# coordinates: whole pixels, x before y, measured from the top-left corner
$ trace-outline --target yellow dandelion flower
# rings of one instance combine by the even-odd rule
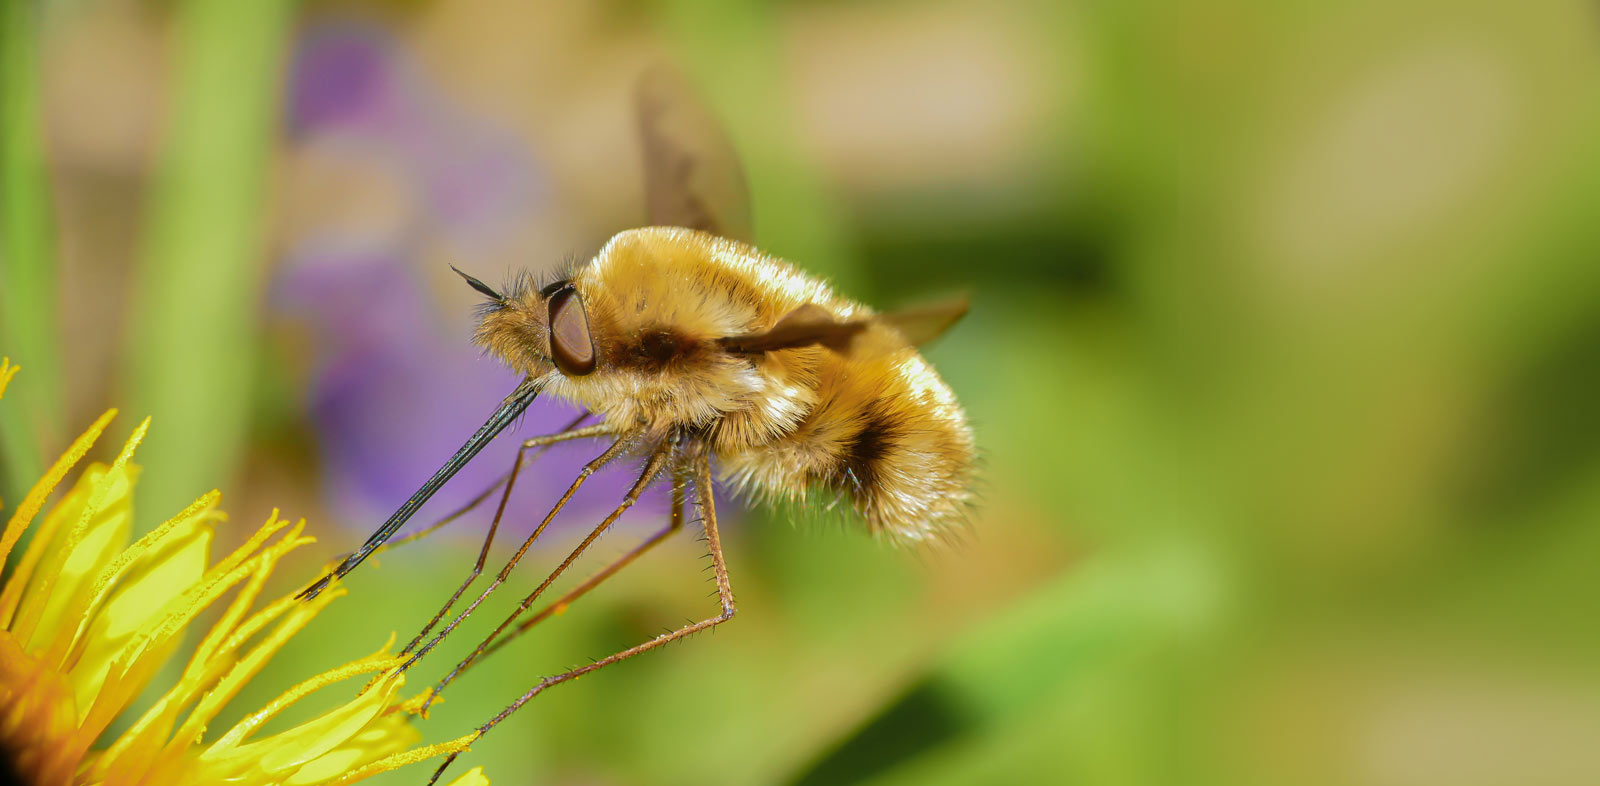
[[[130,495],[138,474],[130,459],[149,426],[148,419],[137,427],[111,465],[90,464],[44,516],[27,547],[0,581],[0,778],[15,777],[33,786],[230,784],[343,785],[416,761],[463,750],[471,737],[416,747],[420,735],[408,723],[420,702],[398,696],[405,678],[388,674],[399,661],[388,648],[307,679],[217,736],[207,736],[208,725],[270,658],[341,591],[327,592],[306,603],[287,596],[257,604],[266,581],[279,558],[313,540],[303,535],[304,524],[273,516],[244,545],[214,564],[208,560],[214,525],[224,520],[215,490],[130,544]],[[0,533],[0,563],[4,565],[47,499],[94,444],[115,415],[114,409],[93,422],[22,499]],[[231,594],[232,598],[189,656],[175,682],[118,736],[102,738],[175,653],[197,614]],[[298,726],[271,734],[258,733],[273,717],[316,690],[359,675],[380,675],[352,700]],[[455,778],[451,786],[487,786],[480,769]],[[0,359],[0,397],[18,369]]]

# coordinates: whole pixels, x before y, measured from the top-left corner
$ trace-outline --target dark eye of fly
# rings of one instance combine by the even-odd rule
[[[553,293],[549,301],[550,342],[552,358],[559,369],[568,376],[584,376],[594,371],[596,358],[585,308],[574,287],[569,284]]]

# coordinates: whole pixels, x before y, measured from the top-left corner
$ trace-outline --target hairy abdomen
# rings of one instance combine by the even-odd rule
[[[964,521],[971,502],[973,440],[966,420],[949,389],[919,354],[888,327],[876,326],[857,338],[846,356],[828,352],[819,367],[816,407],[791,431],[767,443],[727,452],[722,456],[723,472],[747,489],[761,495],[804,501],[820,493],[845,495],[872,530],[898,540],[919,541],[939,537]]]

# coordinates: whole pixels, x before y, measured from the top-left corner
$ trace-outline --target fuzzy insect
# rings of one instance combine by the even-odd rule
[[[573,276],[536,291],[528,287],[489,301],[476,336],[477,343],[548,393],[573,401],[647,445],[662,444],[675,435],[704,449],[737,485],[765,495],[802,499],[819,487],[847,494],[870,528],[898,540],[923,540],[943,534],[960,521],[968,504],[973,442],[964,415],[953,394],[902,333],[903,319],[876,317],[870,309],[834,294],[824,283],[745,244],[682,228],[652,227],[621,232]]]
[[[951,326],[966,310],[964,300],[888,315],[835,294],[826,283],[727,235],[738,231],[713,219],[706,195],[720,184],[684,180],[701,176],[702,151],[677,144],[669,131],[683,120],[659,96],[675,92],[658,75],[647,77],[640,94],[641,126],[646,143],[648,201],[660,225],[615,234],[592,259],[543,287],[523,278],[503,293],[462,272],[463,279],[486,298],[474,340],[524,379],[474,436],[356,552],[301,594],[312,597],[385,544],[430,496],[543,393],[584,406],[600,423],[525,441],[502,491],[499,509],[471,575],[407,648],[406,668],[440,642],[499,585],[589,475],[619,457],[642,457],[643,469],[623,500],[516,610],[439,684],[433,695],[479,658],[569,604],[683,526],[686,488],[692,480],[714,571],[721,612],[590,664],[541,681],[476,732],[482,734],[546,688],[721,623],[735,615],[735,605],[718,533],[711,482],[714,464],[733,484],[756,495],[802,501],[819,492],[847,497],[869,529],[895,541],[937,540],[964,521],[972,501],[973,438],[960,403],[915,347]],[[563,440],[609,439],[608,448],[587,465],[487,589],[430,639],[424,640],[481,571],[513,483],[530,452]],[[528,619],[520,619],[551,584],[662,474],[673,479],[670,523],[640,545]],[[743,184],[722,180],[720,192],[741,192]]]

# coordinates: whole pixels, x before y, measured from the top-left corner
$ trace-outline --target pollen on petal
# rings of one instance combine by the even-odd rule
[[[200,762],[219,779],[242,777],[253,770],[259,775],[280,774],[316,759],[354,736],[378,716],[387,705],[392,694],[403,680],[396,679],[386,681],[361,694],[354,700],[299,726],[255,742],[239,742],[244,735],[235,733],[241,727],[252,728],[255,724],[248,718],[200,755]]]
[[[422,746],[389,756],[344,774],[329,786],[345,786],[379,773],[388,771],[432,758],[466,751],[472,743],[476,741],[480,735],[475,731],[449,741]]]
[[[97,515],[111,503],[126,495],[127,467],[134,451],[142,441],[151,421],[147,417],[133,432],[116,458],[107,470],[96,478],[76,523],[66,534],[56,557],[48,560],[29,588],[29,597],[10,628],[20,637],[32,636],[37,629],[42,639],[48,642],[51,626],[39,631],[39,625],[51,599],[61,596],[53,592],[58,580],[65,579],[68,583],[62,596],[75,589],[78,577],[66,572],[67,563],[77,555],[79,546],[85,542]]]
[[[139,630],[144,627],[171,601],[195,584],[204,572],[214,531],[203,523],[211,516],[217,497],[209,495],[162,526],[122,553],[134,558],[123,572],[114,563],[106,570],[121,574],[114,588],[106,587],[100,590],[105,599],[80,633],[83,651],[72,674],[80,707],[87,708],[104,680],[113,660]]]
[[[292,777],[285,781],[285,786],[308,786],[335,779],[345,773],[386,757],[402,752],[419,741],[422,735],[411,726],[403,715],[390,714],[376,719],[358,734],[331,751],[301,767]]]
[[[70,470],[90,450],[116,413],[116,409],[104,413],[84,432],[75,440],[66,453],[59,457],[46,473],[30,490],[7,524],[4,533],[0,535],[0,564],[4,563],[23,531],[42,507],[46,499]],[[0,624],[10,624],[10,611],[0,607]],[[18,575],[14,574],[7,581],[6,594],[12,594],[12,585],[17,583]],[[18,585],[15,591],[19,596],[22,588]]]
[[[48,592],[33,638],[34,647],[50,646],[55,639],[75,633],[83,612],[90,603],[94,580],[103,566],[127,545],[131,528],[131,508],[129,497],[136,470],[129,466],[114,468],[96,464],[86,470],[74,493],[86,486],[102,492],[101,503],[95,510],[81,510],[82,523],[67,533],[67,537],[52,545],[52,552],[47,552],[44,565],[57,565],[53,586],[41,581],[29,592]],[[59,553],[69,546],[68,540],[75,533],[80,537],[70,554]],[[71,641],[61,641],[59,647],[63,649]],[[31,596],[25,603],[35,602]]]

